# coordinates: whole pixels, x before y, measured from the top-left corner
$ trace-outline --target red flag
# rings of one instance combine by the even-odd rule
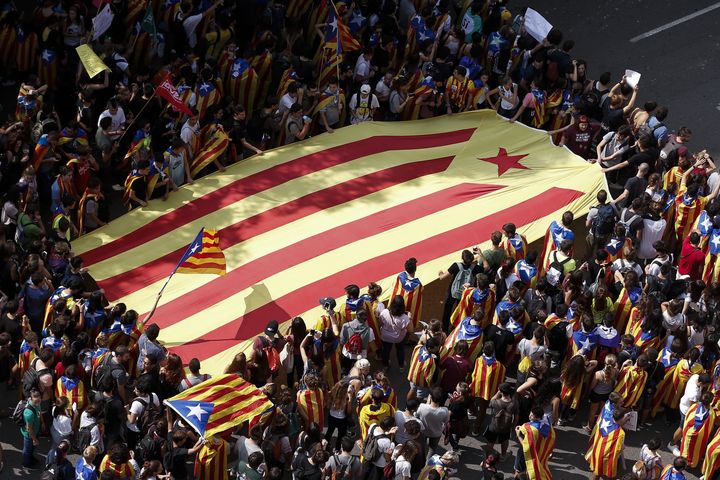
[[[190,116],[194,115],[187,105],[183,102],[175,88],[170,81],[169,76],[166,76],[156,90],[156,93],[171,104],[175,109]]]

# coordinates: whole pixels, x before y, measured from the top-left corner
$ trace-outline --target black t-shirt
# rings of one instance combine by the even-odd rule
[[[495,347],[495,354],[498,361],[503,362],[505,361],[506,353],[509,346],[514,344],[515,338],[512,333],[497,326],[491,324],[484,328],[484,339],[487,341],[492,341]]]
[[[322,480],[322,471],[320,467],[312,464],[306,455],[299,456],[295,465],[293,465],[293,470],[296,474],[296,478],[303,480]]]
[[[19,345],[22,341],[23,338],[22,333],[22,327],[18,320],[9,318],[6,312],[0,318],[0,333],[5,332],[11,336],[13,344]]]
[[[620,219],[628,223],[629,225],[630,235],[634,236],[637,231],[644,229],[644,224],[643,217],[640,213],[633,212],[628,209],[621,211]],[[635,218],[634,220],[630,221],[634,216]]]
[[[188,478],[186,463],[188,459],[188,449],[181,447],[174,447],[165,454],[164,466],[167,471],[172,474],[173,478],[177,480],[183,480]]]
[[[624,188],[628,191],[628,195],[624,201],[624,205],[626,206],[630,205],[635,198],[640,198],[646,190],[648,184],[647,179],[634,176],[626,181]]]
[[[606,131],[616,131],[623,125],[624,121],[624,115],[623,108],[611,108],[609,105],[610,101],[607,101],[603,107],[603,111],[602,128]]]
[[[562,76],[572,73],[574,69],[573,67],[572,60],[569,54],[560,49],[554,49],[548,52],[548,62],[556,62],[558,66],[558,73]]]
[[[656,162],[659,156],[659,150],[652,148],[648,149],[648,150],[636,153],[628,159],[628,163],[632,168],[633,176],[637,171],[638,167],[643,163],[648,164],[650,168],[649,173],[653,173]]]
[[[121,437],[123,425],[125,424],[125,408],[121,400],[117,396],[111,397],[104,397],[104,409],[103,416],[105,433],[108,439],[117,439]]]
[[[553,351],[562,352],[567,347],[568,341],[567,335],[566,331],[567,331],[568,322],[562,321],[551,328],[547,333],[548,341],[548,348]]]
[[[247,129],[245,123],[234,121],[230,134],[231,139],[238,149],[242,149],[241,141],[247,137]]]
[[[141,177],[134,181],[131,188],[135,195],[135,197],[141,200],[147,200],[147,184],[145,176],[141,176]],[[136,203],[134,202],[131,200],[132,203]]]

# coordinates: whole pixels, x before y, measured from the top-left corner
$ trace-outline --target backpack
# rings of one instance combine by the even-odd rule
[[[630,218],[626,218],[626,215],[630,209],[626,208],[621,212],[620,218],[618,223],[622,225],[625,229],[625,236],[630,238],[631,227],[632,223],[636,221],[641,216],[637,214],[633,214]]]
[[[80,428],[79,429],[76,436],[73,447],[75,451],[81,453],[90,445],[91,441],[91,435],[92,429],[96,426],[96,422],[91,424]]]
[[[162,459],[161,446],[161,442],[156,441],[152,431],[143,436],[136,446],[135,451],[135,457],[139,464],[149,461]]]
[[[349,463],[345,464],[340,462],[338,455],[333,455],[334,461],[336,468],[331,474],[331,480],[347,479],[351,478],[352,472],[352,468],[357,457],[351,456]]]
[[[471,264],[467,269],[462,262],[458,262],[455,264],[459,267],[459,272],[455,276],[452,282],[451,287],[451,296],[455,299],[461,299],[464,288],[463,285],[471,283],[470,281],[474,265],[475,264]]]
[[[28,399],[32,390],[41,390],[40,385],[40,376],[51,372],[46,368],[38,370],[35,369],[36,362],[40,359],[36,358],[33,361],[30,367],[24,372],[22,379],[23,396]]]
[[[364,349],[361,334],[355,331],[349,338],[345,345],[345,349],[352,355],[360,355]]]
[[[497,433],[509,431],[513,425],[514,415],[507,410],[508,407],[512,406],[512,402],[511,404],[505,406],[495,413],[494,417],[496,428]]]
[[[591,231],[594,236],[603,236],[611,234],[614,228],[616,215],[614,207],[610,204],[605,204],[596,206],[597,214],[592,220]]]
[[[109,352],[100,364],[98,364],[94,371],[91,379],[93,388],[98,389],[106,376],[112,377],[112,372],[118,369],[124,368],[112,361],[113,355]]]
[[[139,430],[143,432],[150,427],[156,424],[162,417],[159,406],[154,403],[152,393],[151,395],[149,403],[139,397],[135,398],[133,401],[139,402],[143,407],[143,411],[136,420],[136,424]]]
[[[561,284],[565,274],[564,269],[565,264],[572,260],[572,257],[568,257],[560,262],[557,258],[557,250],[553,252],[552,260],[546,273],[546,277],[549,283],[554,286]]]
[[[46,467],[46,470],[43,471],[40,476],[40,480],[59,480],[59,465],[53,464]]]
[[[653,147],[657,147],[659,146],[657,137],[655,135],[656,130],[660,128],[665,126],[663,123],[658,121],[653,127],[649,126],[648,122],[642,125],[637,131],[635,136],[638,138],[644,136],[648,138],[650,146]]]
[[[18,402],[15,407],[11,416],[12,421],[17,425],[23,427],[25,426],[24,411],[32,407],[28,407],[28,401],[23,399]]]
[[[388,437],[386,434],[374,435],[374,431],[379,426],[375,423],[370,429],[364,442],[362,447],[363,467],[372,465],[383,453],[379,447],[379,439]]]
[[[16,244],[23,248],[26,246],[27,240],[25,233],[25,227],[33,223],[34,223],[30,217],[30,216],[23,212],[18,214],[14,239]]]

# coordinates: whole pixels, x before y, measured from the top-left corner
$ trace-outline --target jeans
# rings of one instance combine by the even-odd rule
[[[34,446],[31,438],[23,435],[23,442],[22,463],[24,467],[33,467],[37,461],[34,456],[35,445]]]
[[[383,365],[387,368],[389,368],[390,362],[390,354],[394,344],[395,348],[397,361],[400,368],[404,368],[404,342],[402,339],[399,343],[394,343],[382,341],[383,346],[382,353],[382,359]]]

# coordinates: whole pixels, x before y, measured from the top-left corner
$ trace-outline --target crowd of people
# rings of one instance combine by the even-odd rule
[[[48,479],[227,479],[229,460],[238,479],[443,479],[456,472],[468,434],[484,439],[482,477],[548,479],[555,438],[569,425],[582,425],[589,435],[587,462],[594,479],[683,479],[685,469],[701,469],[706,480],[719,478],[720,433],[713,435],[720,397],[719,315],[720,177],[707,151],[690,151],[691,129],[668,127],[669,110],[653,101],[636,107],[638,88],[624,77],[614,84],[608,71],[591,80],[588,62],[573,58],[574,43],[554,27],[541,43],[524,31],[524,10],[510,11],[506,1],[384,0],[333,3],[329,0],[175,1],[112,0],[108,2],[41,0],[36,8],[3,0],[0,16],[0,63],[4,88],[18,87],[16,106],[6,106],[0,137],[0,190],[3,194],[0,254],[0,379],[23,397],[10,418],[21,427],[23,467],[44,469]],[[110,305],[71,246],[71,240],[102,226],[119,213],[112,202],[135,208],[253,153],[368,120],[397,121],[436,116],[492,108],[502,117],[548,131],[555,141],[601,168],[617,196],[600,191],[581,235],[569,211],[550,224],[542,251],[533,250],[511,222],[492,234],[489,249],[471,248],[437,277],[449,284],[441,320],[424,318],[416,260],[409,257],[389,296],[376,284],[346,286],[342,305],[330,296],[319,300],[326,313],[319,319],[293,318],[286,332],[272,319],[248,353],[238,354],[226,370],[258,386],[276,405],[272,414],[243,424],[225,436],[203,438],[161,402],[209,378],[197,361],[166,352],[157,324],[145,325],[130,305]],[[671,439],[649,439],[632,469],[624,469],[624,435],[660,418],[678,425]],[[91,79],[80,62],[75,47],[88,43],[109,68]],[[155,85],[169,78],[191,114],[170,109],[155,93]],[[106,31],[96,32],[91,21],[107,3],[114,17]],[[404,399],[389,379],[397,368],[410,387]],[[44,463],[34,455],[43,435],[51,439]],[[666,466],[658,451],[667,446],[676,459]],[[508,462],[511,441],[519,444],[513,462]]]

